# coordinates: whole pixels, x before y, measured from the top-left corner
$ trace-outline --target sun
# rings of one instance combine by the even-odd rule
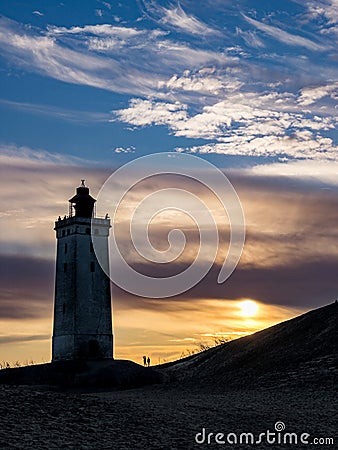
[[[258,310],[258,305],[255,301],[251,300],[243,300],[245,301],[241,301],[239,304],[241,311],[241,315],[244,317],[252,317],[256,315]]]

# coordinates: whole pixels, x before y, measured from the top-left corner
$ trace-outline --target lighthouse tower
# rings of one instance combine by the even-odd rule
[[[52,360],[87,359],[101,359],[113,357],[113,343],[110,280],[106,274],[109,266],[108,241],[110,222],[109,218],[95,218],[94,205],[96,201],[89,193],[89,189],[82,180],[81,186],[76,189],[76,195],[70,199],[69,215],[58,219],[55,223],[57,245],[54,312],[52,348]],[[95,251],[100,250],[100,261],[104,261],[106,273],[102,270],[95,253],[92,238],[92,233],[95,238]]]

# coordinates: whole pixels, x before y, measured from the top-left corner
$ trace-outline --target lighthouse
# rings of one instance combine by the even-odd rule
[[[57,244],[55,287],[54,314],[52,349],[52,360],[97,359],[113,359],[113,343],[110,280],[106,274],[109,270],[108,236],[111,225],[108,216],[101,218],[95,217],[95,199],[89,194],[89,189],[85,184],[85,180],[81,180],[81,184],[76,190],[76,195],[69,200],[69,216],[59,217],[55,224]],[[100,263],[105,265],[104,270],[99,263],[96,254],[100,251]],[[93,243],[92,234],[95,239],[95,249]]]

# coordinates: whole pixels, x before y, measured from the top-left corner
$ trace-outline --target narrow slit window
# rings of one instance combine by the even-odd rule
[[[90,264],[90,270],[91,272],[95,272],[95,262],[92,261]]]
[[[66,305],[67,304],[63,303],[63,308],[62,312],[63,310],[63,316],[66,312]]]
[[[94,251],[93,243],[91,241],[90,246],[90,252],[93,253]]]
[[[67,263],[64,263],[63,266],[63,272],[66,273],[67,271]]]
[[[66,254],[68,250],[68,246],[67,242],[64,246],[64,253]]]

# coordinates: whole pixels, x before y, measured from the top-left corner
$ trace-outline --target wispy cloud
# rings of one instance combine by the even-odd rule
[[[109,10],[113,9],[112,8],[112,6],[109,2],[101,1],[103,0],[98,0],[99,2],[100,3]]]
[[[45,151],[11,145],[0,145],[0,164],[2,169],[1,186],[3,200],[0,211],[1,253],[26,255],[49,258],[54,254],[54,246],[51,242],[52,224],[59,214],[66,214],[70,188],[72,189],[79,184],[81,178],[86,178],[94,194],[98,191],[105,179],[110,173],[109,169],[96,168],[95,162],[64,154],[50,153]],[[43,201],[39,201],[39,197],[43,196]]]
[[[74,26],[69,28],[65,27],[61,27],[51,26],[48,27],[48,35],[65,35],[69,34],[73,35],[82,34],[88,34],[102,37],[109,36],[118,36],[124,38],[145,34],[145,31],[127,27],[121,27],[115,26],[108,24],[98,24],[94,25],[86,25],[82,27],[78,26]]]
[[[56,42],[55,37],[48,35],[43,36],[32,33],[30,29],[24,30],[12,21],[1,19],[0,28],[0,46],[3,50],[3,54],[20,66],[30,71],[36,72],[70,83],[86,85],[111,91],[142,94],[152,93],[160,80],[157,76],[147,77],[136,68],[126,69],[123,62],[90,53],[85,49],[72,49]]]
[[[13,21],[2,18],[0,22],[0,47],[3,51],[3,55],[13,62],[29,71],[36,72],[65,82],[85,85],[103,89],[110,91],[138,95],[159,95],[159,87],[165,78],[172,75],[173,71],[190,69],[198,66],[227,65],[236,64],[239,58],[210,50],[192,48],[187,44],[174,42],[168,39],[163,39],[163,32],[156,30],[137,30],[133,28],[116,27],[108,24],[66,28],[62,27],[51,27],[45,34],[36,32],[28,27],[23,27]],[[62,42],[65,35],[69,36],[66,43]]]
[[[94,161],[62,153],[53,153],[40,149],[35,149],[25,146],[18,146],[14,144],[0,144],[0,160],[2,165],[19,163],[20,166],[29,166],[40,163],[48,165],[51,164],[58,164],[67,166],[78,165],[80,166],[93,165]]]
[[[39,335],[41,334],[33,335],[22,335],[18,334],[20,335],[12,335],[0,336],[0,345],[4,345],[14,343],[20,342],[20,343],[24,342],[39,341],[44,341],[52,339],[50,334]]]
[[[66,27],[50,26],[44,30],[22,25],[5,18],[0,19],[0,47],[5,58],[26,70],[63,81],[133,96],[128,106],[115,111],[112,119],[137,127],[166,125],[171,133],[180,137],[206,139],[205,145],[187,147],[196,152],[210,152],[239,155],[266,155],[298,158],[335,159],[336,145],[336,111],[337,87],[334,64],[324,64],[323,70],[318,70],[317,51],[332,47],[331,40],[323,35],[310,39],[311,34],[300,26],[302,35],[289,33],[290,26],[282,29],[282,21],[270,15],[271,25],[245,15],[238,15],[230,39],[229,30],[222,30],[222,37],[211,27],[198,19],[198,13],[190,14],[188,6],[161,7],[155,2],[146,2],[146,10],[156,23],[155,29],[142,28],[143,20],[132,26],[117,26],[106,23]],[[56,107],[2,100],[7,106],[38,114],[46,113],[65,120],[82,122],[106,119],[106,115],[93,112],[64,111]],[[167,26],[191,33],[190,39],[183,40],[167,30]],[[294,53],[289,57],[284,55],[284,50],[290,51],[290,46],[313,51],[305,56]],[[279,40],[281,51],[279,55],[267,35]],[[295,18],[296,22],[304,19],[301,13]],[[293,76],[296,65],[298,77]],[[212,46],[205,36],[212,38]],[[334,21],[333,12],[330,21]]]
[[[160,20],[161,23],[172,26],[187,33],[199,35],[211,35],[220,34],[217,30],[213,29],[195,17],[186,13],[178,3],[177,7],[171,9],[161,8],[163,16]]]
[[[107,113],[103,113],[91,111],[76,110],[72,110],[49,105],[30,103],[13,101],[0,98],[0,105],[6,106],[6,107],[34,114],[51,116],[59,119],[71,122],[80,123],[97,122],[101,122],[108,121],[112,114]]]
[[[243,31],[240,27],[236,27],[236,34],[242,38],[249,47],[253,47],[258,49],[265,48],[266,46],[263,41],[263,40],[258,37],[256,32],[250,31]]]
[[[319,44],[301,36],[289,33],[277,27],[265,24],[257,20],[251,18],[243,14],[246,21],[265,33],[277,40],[286,44],[293,46],[299,46],[304,47],[310,50],[317,51],[323,51],[327,49],[326,46]]]
[[[114,70],[113,63],[109,66],[102,58],[90,56],[70,49],[62,48],[58,45],[52,37],[33,35],[18,29],[14,23],[2,20],[0,32],[0,45],[6,55],[20,65],[25,67],[30,70],[36,71],[70,83],[83,84],[90,85],[103,88],[108,86],[105,79],[97,75],[97,72],[110,69],[112,71]]]
[[[241,173],[251,175],[265,177],[286,177],[296,179],[315,181],[332,186],[338,187],[338,161],[327,161],[305,160],[289,160],[289,161],[266,164],[262,164],[256,165],[247,169],[242,169]]]
[[[0,276],[0,319],[13,319],[15,318],[26,319],[43,316],[51,310],[53,290],[53,260],[31,256],[17,255],[10,255],[1,253],[0,260],[2,269]],[[39,282],[40,278],[40,289],[36,289]]]
[[[175,31],[182,32],[192,35],[221,35],[221,32],[211,27],[191,14],[187,14],[178,2],[176,6],[172,5],[168,8],[162,6],[156,2],[145,0],[143,2],[143,13],[149,18],[156,22],[169,27]]]

